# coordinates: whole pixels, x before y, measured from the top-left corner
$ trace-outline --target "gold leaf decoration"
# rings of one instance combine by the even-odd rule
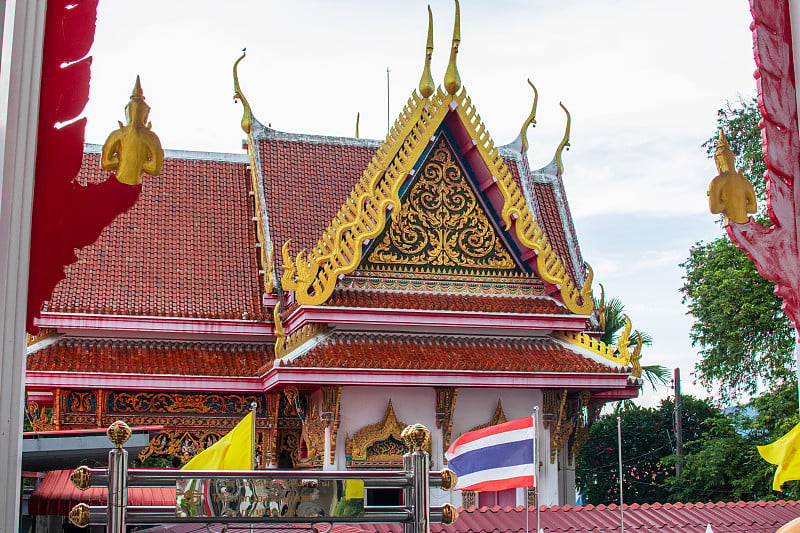
[[[510,254],[505,248],[456,159],[444,138],[440,138],[409,190],[396,219],[391,222],[368,258],[368,263],[383,264],[429,265],[441,267],[479,268],[501,270],[514,270],[516,266]]]

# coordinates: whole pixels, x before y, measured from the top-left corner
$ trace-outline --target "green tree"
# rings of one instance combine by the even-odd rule
[[[707,419],[706,428],[699,437],[688,441],[684,449],[684,466],[681,479],[671,479],[667,480],[673,501],[688,502],[754,500],[797,499],[800,495],[800,482],[796,481],[785,483],[781,492],[773,492],[772,482],[776,467],[763,460],[758,453],[756,446],[769,443],[786,433],[797,421],[797,387],[790,385],[760,395],[744,406],[726,415],[715,413]],[[677,457],[665,458],[667,464],[674,465]]]
[[[681,292],[694,322],[690,334],[694,346],[699,348],[701,359],[696,366],[696,374],[700,383],[710,390],[717,386],[719,399],[728,402],[756,392],[760,383],[771,387],[779,387],[795,381],[792,353],[795,335],[781,308],[781,301],[773,294],[774,286],[759,275],[753,263],[724,235],[709,243],[698,242],[691,249],[688,259],[681,265],[685,272]],[[765,169],[758,126],[760,116],[756,100],[741,100],[728,104],[718,111],[718,127],[724,131],[735,154],[737,165],[754,186],[759,204],[759,220],[765,222],[766,188],[763,176]],[[713,138],[705,143],[709,155],[713,154],[717,142]]]
[[[621,417],[622,439],[623,484],[625,503],[653,503],[670,501],[671,496],[669,479],[674,477],[674,461],[667,460],[674,454],[675,444],[674,404],[669,399],[663,401],[657,409],[639,407],[635,405],[605,416],[592,426],[587,442],[580,451],[576,461],[576,484],[589,503],[595,505],[619,502],[617,416]],[[682,416],[685,439],[695,440],[707,429],[705,421],[716,412],[706,401],[682,395]]]

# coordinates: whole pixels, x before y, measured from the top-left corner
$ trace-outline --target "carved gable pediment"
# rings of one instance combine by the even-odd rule
[[[374,240],[359,270],[363,272],[392,265],[409,267],[422,272],[448,274],[454,273],[507,275],[521,272],[506,244],[500,238],[501,233],[482,203],[466,170],[444,135],[440,134],[437,140],[418,169],[403,194],[399,213],[388,222],[382,234]]]

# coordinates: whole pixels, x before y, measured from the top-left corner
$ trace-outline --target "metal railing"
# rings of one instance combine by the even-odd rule
[[[430,486],[450,491],[456,482],[456,475],[450,470],[430,471],[430,455],[425,451],[430,441],[430,430],[419,424],[408,426],[401,435],[410,452],[403,456],[403,470],[317,471],[283,470],[209,471],[169,469],[128,469],[128,452],[122,446],[130,436],[130,430],[124,422],[118,421],[109,427],[107,434],[116,447],[109,452],[109,468],[78,467],[71,475],[72,483],[82,491],[92,487],[108,487],[107,505],[93,506],[82,503],[75,505],[68,516],[75,526],[106,525],[108,533],[124,533],[128,524],[201,523],[242,524],[401,523],[404,533],[429,533],[431,521],[451,525],[459,516],[452,504],[430,507]],[[402,491],[404,506],[364,506],[363,511],[347,516],[331,516],[333,504],[346,497],[343,488],[348,481],[364,483],[364,489],[387,488]],[[176,487],[176,501],[174,506],[129,506],[127,496],[130,487]],[[320,511],[316,516],[303,515],[297,511],[300,500]],[[324,499],[327,511],[317,503]]]

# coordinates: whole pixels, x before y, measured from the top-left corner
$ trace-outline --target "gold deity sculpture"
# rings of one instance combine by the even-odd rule
[[[735,167],[735,159],[724,133],[720,130],[714,158],[719,174],[710,182],[708,193],[710,211],[714,214],[723,213],[726,225],[731,221],[738,223],[747,223],[749,219],[749,213],[755,213],[757,208],[753,185]]]
[[[109,135],[102,149],[101,165],[104,170],[115,171],[116,179],[123,184],[132,185],[141,185],[143,172],[155,177],[161,172],[164,154],[159,138],[151,129],[152,125],[147,120],[151,108],[145,103],[139,77],[137,76],[134,88],[129,103],[125,106],[126,126],[119,122],[120,127]]]

